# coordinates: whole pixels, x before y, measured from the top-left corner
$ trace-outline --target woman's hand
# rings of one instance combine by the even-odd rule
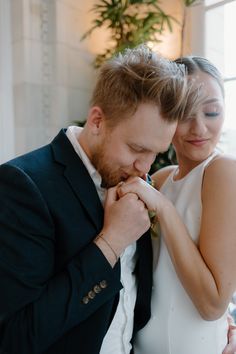
[[[233,320],[229,315],[228,320],[229,324],[228,337],[228,343],[224,350],[222,354],[235,354],[236,352],[236,326],[233,321]]]
[[[130,177],[128,180],[119,184],[117,191],[119,197],[122,197],[128,193],[135,193],[146,205],[149,211],[154,211],[159,217],[162,212],[164,206],[168,201],[162,194],[141,178],[139,177]]]

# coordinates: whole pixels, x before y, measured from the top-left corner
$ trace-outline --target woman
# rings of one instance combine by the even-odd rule
[[[151,319],[144,329],[140,331],[134,347],[137,354],[221,354],[227,343],[227,308],[236,286],[236,176],[236,161],[219,153],[216,149],[224,119],[224,93],[222,81],[218,70],[206,59],[199,57],[187,57],[177,61],[185,65],[193,84],[201,85],[204,95],[204,100],[196,116],[179,123],[173,141],[178,161],[178,166],[170,166],[159,171],[153,177],[158,191],[139,178],[134,178],[121,185],[119,192],[120,196],[130,192],[136,193],[146,204],[148,208],[156,213],[160,230],[160,253],[157,261],[158,238],[153,238],[154,260],[153,290],[151,307],[152,315]]]

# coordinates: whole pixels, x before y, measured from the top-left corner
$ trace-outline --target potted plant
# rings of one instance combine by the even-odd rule
[[[104,28],[108,30],[110,34],[110,39],[106,50],[102,53],[97,55],[95,59],[95,67],[99,67],[103,62],[119,52],[121,52],[127,47],[132,48],[142,43],[152,42],[155,43],[160,42],[160,35],[167,29],[172,31],[172,23],[175,19],[171,16],[165,13],[161,8],[158,0],[98,0],[91,10],[96,16],[92,23],[92,27],[83,35],[82,40],[86,38],[97,28]]]

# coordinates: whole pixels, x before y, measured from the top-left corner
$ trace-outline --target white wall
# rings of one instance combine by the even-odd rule
[[[203,2],[197,2],[197,4],[192,6],[187,9],[187,23],[186,27],[185,32],[184,55],[195,55],[204,56],[205,52],[205,17],[204,6]]]

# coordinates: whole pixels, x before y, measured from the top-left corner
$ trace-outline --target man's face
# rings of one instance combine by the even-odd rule
[[[167,150],[174,134],[177,123],[170,123],[163,120],[160,115],[158,107],[149,103],[142,103],[138,108],[134,115],[124,120],[113,128],[108,127],[104,122],[104,128],[98,144],[93,150],[91,154],[91,161],[102,177],[102,185],[107,188],[115,185],[131,176],[137,176],[144,177],[149,170],[156,156],[159,152],[163,152]]]

